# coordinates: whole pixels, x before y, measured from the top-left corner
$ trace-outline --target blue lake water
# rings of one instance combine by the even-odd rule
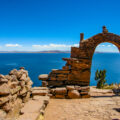
[[[31,78],[34,83],[33,87],[34,86],[39,86],[41,85],[41,81],[38,80],[38,75],[41,74],[48,74],[51,70],[52,69],[61,69],[65,62],[61,59],[65,57],[68,58],[70,57],[70,54],[68,53],[49,53],[51,54],[43,53],[0,53],[0,74],[8,74],[10,70],[15,69],[19,69],[19,67],[24,66],[26,70],[28,70],[30,78]],[[107,75],[106,77],[107,83],[120,83],[120,54],[118,53],[95,53],[93,57],[92,64],[91,72],[91,76],[90,85],[96,85],[96,81],[94,80],[95,72],[98,69],[106,69],[107,71]]]

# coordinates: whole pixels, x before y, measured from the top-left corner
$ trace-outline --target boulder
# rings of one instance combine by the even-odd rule
[[[0,95],[6,95],[10,93],[10,89],[8,85],[5,83],[1,85],[0,86]]]
[[[76,90],[70,90],[68,93],[68,97],[72,99],[79,98],[80,98],[80,93]]]
[[[39,74],[39,78],[38,76],[39,80],[48,80],[48,74],[41,74],[40,76]]]

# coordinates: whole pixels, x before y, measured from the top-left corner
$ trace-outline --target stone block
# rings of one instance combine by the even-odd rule
[[[48,86],[50,87],[54,87],[52,86],[57,87],[64,85],[64,81],[46,81],[48,82]]]
[[[32,93],[33,97],[35,95],[39,95],[44,96],[48,94],[48,91],[46,90],[33,90]]]
[[[69,90],[74,90],[76,88],[73,86],[66,86],[66,89]]]
[[[47,87],[48,86],[48,82],[46,81],[42,81],[42,87]]]
[[[52,71],[52,73],[61,74],[69,74],[71,72],[68,70],[54,70],[56,71]]]
[[[62,88],[55,88],[54,93],[56,94],[63,95],[67,94],[67,89],[64,87],[60,87]]]
[[[10,92],[12,95],[16,93],[21,90],[21,86],[16,86],[16,88],[14,88],[10,89]]]
[[[83,98],[90,98],[90,95],[88,94],[80,96]]]
[[[5,84],[0,85],[0,95],[5,95],[10,94],[10,89],[8,85],[9,84],[3,83]]]
[[[80,93],[76,90],[71,90],[69,91],[68,92],[68,97],[72,99],[80,98]]]
[[[39,80],[48,80],[48,74],[41,74],[40,76],[39,74],[39,78],[38,76]]]
[[[55,95],[55,98],[61,99],[65,99],[65,95],[57,95],[59,94]]]
[[[9,96],[1,96],[0,99],[0,106],[9,101]]]

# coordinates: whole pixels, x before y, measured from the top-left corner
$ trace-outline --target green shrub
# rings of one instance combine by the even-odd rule
[[[105,80],[106,76],[106,70],[99,70],[101,71],[97,70],[95,74],[95,79],[97,82],[97,88],[103,88],[104,87],[106,83],[106,78]]]

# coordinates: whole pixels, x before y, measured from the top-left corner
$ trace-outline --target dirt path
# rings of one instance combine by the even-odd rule
[[[50,102],[47,107],[45,113],[45,120],[120,120],[120,96],[115,97],[111,97],[107,96],[108,97],[98,97],[86,99],[51,99]]]

